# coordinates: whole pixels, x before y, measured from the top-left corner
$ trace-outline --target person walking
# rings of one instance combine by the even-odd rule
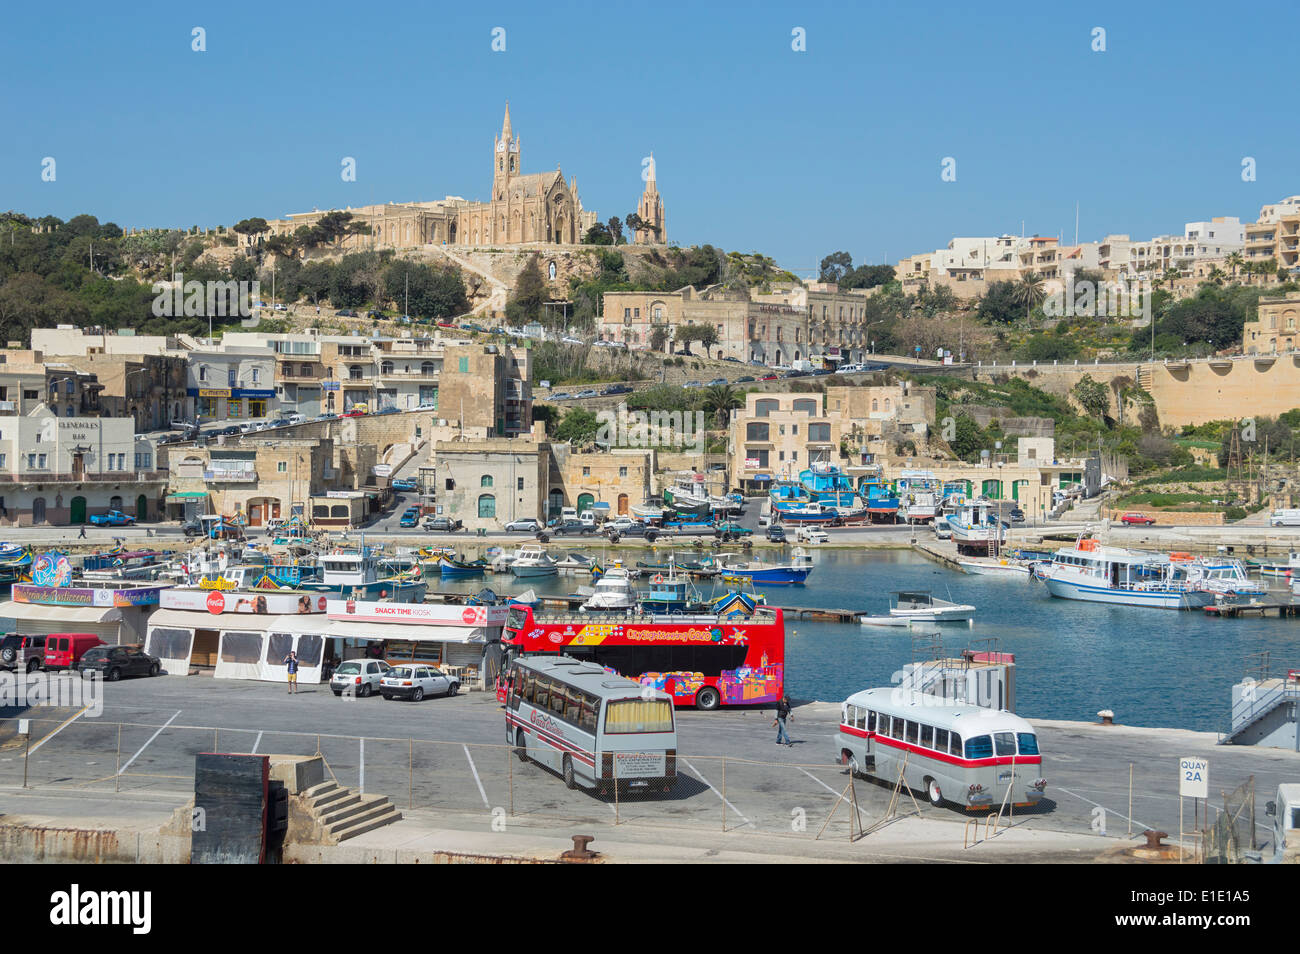
[[[792,743],[786,731],[786,721],[792,716],[788,695],[784,694],[776,706],[776,716],[773,723],[773,727],[777,728],[778,732],[776,743],[790,746]]]
[[[81,526],[79,534],[78,539],[85,538],[87,537],[86,529],[86,525],[83,523]]]
[[[282,663],[287,667],[288,691],[289,694],[295,694],[296,690],[298,667],[298,662],[295,651],[291,650]]]

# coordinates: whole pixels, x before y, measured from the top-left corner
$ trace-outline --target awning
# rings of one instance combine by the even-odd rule
[[[408,640],[419,642],[436,642],[455,643],[486,642],[486,627],[479,627],[355,622],[336,620],[321,628],[313,628],[310,632],[318,632],[328,637],[375,639]]]
[[[16,619],[30,619],[54,622],[96,623],[119,622],[123,618],[118,608],[108,607],[60,606],[44,604],[37,604],[7,600],[0,603],[0,616],[9,617]]]
[[[202,611],[159,609],[148,617],[149,628],[166,626],[193,629],[289,633],[322,632],[327,628],[327,621],[323,614],[285,615],[268,615],[248,613],[232,613],[214,614]]]
[[[201,492],[196,491],[192,492],[181,492],[170,494],[166,497],[166,502],[170,503],[207,498],[210,494],[207,492]]]

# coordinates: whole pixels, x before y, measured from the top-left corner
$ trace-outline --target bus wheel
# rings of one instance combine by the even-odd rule
[[[859,773],[859,767],[855,756],[848,750],[843,750],[841,758],[842,764],[848,768],[850,777],[856,777]]]
[[[706,711],[711,711],[717,709],[720,702],[720,698],[717,690],[711,687],[705,687],[698,692],[696,700],[696,705],[699,710]]]
[[[567,788],[574,789],[577,787],[571,758],[568,754],[563,757],[562,769],[564,781]]]
[[[515,737],[516,754],[521,762],[527,762],[527,757],[525,735],[523,729],[517,729]]]
[[[932,805],[939,806],[943,800],[940,788],[936,780],[927,777],[926,782],[928,796]]]

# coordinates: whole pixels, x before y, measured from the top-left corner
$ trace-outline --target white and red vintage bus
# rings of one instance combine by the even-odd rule
[[[509,608],[502,640],[512,657],[561,653],[608,668],[645,686],[666,692],[677,706],[692,705],[707,711],[723,705],[770,704],[783,696],[784,626],[782,610],[757,606],[749,616],[683,615],[624,615],[595,617],[583,614],[537,616],[531,607],[515,605]],[[508,672],[498,686],[498,698],[504,701],[507,690]]]
[[[560,773],[569,789],[579,785],[604,791],[613,783],[622,788],[662,786],[666,791],[675,781],[677,744],[673,704],[667,695],[610,673],[598,666],[566,656],[537,656],[515,659],[508,672],[510,689],[506,702],[507,741],[515,746],[520,758],[529,758]]]
[[[913,791],[924,792],[935,806],[947,801],[969,810],[999,807],[1005,801],[1018,807],[1035,805],[1043,796],[1046,787],[1036,733],[1030,723],[1012,713],[952,701],[907,689],[878,687],[851,695],[843,704],[838,737],[839,761],[855,773],[893,783],[905,761],[904,781]]]

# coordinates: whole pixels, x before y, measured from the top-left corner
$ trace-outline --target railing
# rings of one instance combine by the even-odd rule
[[[1291,700],[1300,700],[1300,683],[1282,679],[1279,685],[1260,693],[1255,690],[1259,683],[1255,683],[1247,686],[1242,697],[1232,708],[1228,730],[1221,734],[1220,741],[1222,742],[1248,727],[1260,717],[1267,714],[1284,702]]]
[[[77,474],[30,471],[19,473],[0,473],[0,482],[31,484],[64,483],[115,482],[119,483],[164,480],[168,479],[168,471],[149,471],[132,469],[128,470]]]

